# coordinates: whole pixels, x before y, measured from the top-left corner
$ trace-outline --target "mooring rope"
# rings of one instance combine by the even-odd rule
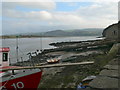
[[[3,90],[1,89],[5,88],[5,86],[9,81],[11,79],[14,77],[15,77],[15,75],[11,75],[10,77],[2,87],[0,87],[0,90]]]

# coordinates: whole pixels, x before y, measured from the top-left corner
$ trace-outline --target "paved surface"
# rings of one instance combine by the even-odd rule
[[[107,76],[103,76],[99,75],[101,76],[97,76],[97,78],[90,83],[90,87],[91,86],[94,88],[118,88],[118,79],[116,78],[112,78]]]
[[[119,66],[120,58],[116,57],[118,58],[114,59],[107,64],[109,65],[104,66],[104,68],[103,69],[97,77],[98,78],[95,78],[91,83],[90,81],[90,86],[93,88],[103,89],[104,88],[111,88],[115,90],[117,89],[118,90],[119,86],[118,83],[119,85],[120,78],[119,73],[120,71]]]
[[[92,81],[88,84],[93,88],[98,89],[103,89],[107,90],[105,89],[110,90],[108,89],[112,90],[110,89],[115,90],[120,90],[120,84],[119,86],[120,82],[119,84],[120,78],[119,74],[120,76],[120,68],[119,70],[120,64],[120,43],[116,44],[111,48],[111,50],[109,52],[108,56],[109,54],[109,56],[112,55],[114,56],[115,54],[115,58],[113,60],[109,61],[109,62],[105,67],[104,65],[103,69],[97,77],[98,78],[96,78]]]

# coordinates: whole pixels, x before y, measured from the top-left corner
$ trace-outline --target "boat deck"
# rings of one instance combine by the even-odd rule
[[[21,70],[14,70],[14,73],[13,71],[9,71],[3,72],[6,74],[2,76],[2,81],[1,79],[2,82],[6,81],[10,79],[15,79],[20,77],[24,77],[24,76],[36,73],[42,71],[39,69],[26,69],[28,70],[25,69]]]

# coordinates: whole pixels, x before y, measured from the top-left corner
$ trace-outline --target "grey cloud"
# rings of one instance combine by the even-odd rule
[[[84,6],[73,12],[69,12],[49,11],[44,10],[42,11],[32,11],[28,12],[16,11],[14,6],[9,9],[7,8],[11,6],[9,4],[8,7],[4,8],[3,9],[3,16],[4,16],[11,19],[12,20],[3,20],[3,33],[6,34],[11,33],[16,33],[33,32],[41,32],[50,30],[63,29],[71,29],[88,28],[101,28],[105,27],[109,24],[111,24],[117,21],[116,16],[116,12],[117,14],[116,7],[117,9],[116,3],[104,3],[106,4],[98,3],[94,3],[94,5],[90,6]],[[33,6],[35,6],[34,4]],[[25,4],[24,5],[25,7]]]

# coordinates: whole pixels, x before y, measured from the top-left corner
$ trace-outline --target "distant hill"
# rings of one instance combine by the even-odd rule
[[[44,36],[65,36],[69,33],[62,30],[54,30],[56,31],[52,31],[46,32],[45,31]]]
[[[46,36],[101,36],[103,31],[103,29],[77,29],[73,30],[58,30],[46,32],[42,35]]]
[[[43,36],[41,37],[45,36],[45,37],[49,36],[54,37],[55,35],[55,37],[59,36],[57,37],[62,36],[102,36],[103,29],[101,28],[88,28],[86,29],[80,29],[66,30],[56,30],[45,32],[31,33],[25,33],[10,35],[6,35],[9,36],[15,36],[28,37],[36,37]]]

